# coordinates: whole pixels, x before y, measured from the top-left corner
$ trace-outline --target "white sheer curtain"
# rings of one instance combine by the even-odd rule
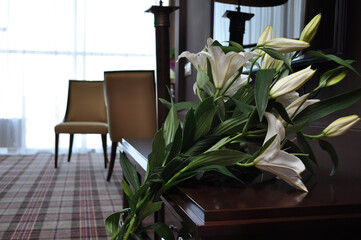
[[[260,35],[266,26],[271,25],[274,30],[274,38],[281,37],[298,38],[303,28],[304,24],[305,4],[305,0],[289,0],[286,4],[278,6],[261,8],[257,7],[247,7],[241,6],[241,12],[253,13],[254,17],[249,21],[247,21],[245,26],[244,41],[243,40],[244,45],[256,43]],[[226,4],[215,2],[214,11],[214,39],[221,42],[225,41],[229,41],[229,19],[222,17],[226,10],[236,11],[236,5]]]
[[[54,126],[64,118],[67,97],[68,79],[103,80],[103,71],[130,69],[155,69],[155,51],[154,18],[153,14],[144,12],[152,5],[159,3],[154,0],[140,0],[134,1],[118,0],[0,0],[0,153],[30,153],[36,151],[53,151],[54,145]],[[99,136],[87,135],[76,135],[74,141],[74,151],[81,151],[87,149],[100,149],[101,143]],[[68,136],[60,136],[61,151],[66,151],[68,144]]]

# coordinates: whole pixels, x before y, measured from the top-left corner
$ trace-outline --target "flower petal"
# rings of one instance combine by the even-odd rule
[[[257,168],[273,173],[292,186],[301,190],[308,192],[307,188],[303,183],[301,179],[300,173],[305,170],[305,168],[301,160],[295,156],[288,153],[284,151],[280,151],[276,156],[272,162],[266,164],[262,163],[256,164]]]
[[[270,90],[270,94],[271,98],[276,98],[296,90],[300,87],[308,80],[312,77],[316,70],[312,70],[310,66],[309,67],[289,75],[280,79],[274,84]]]
[[[265,142],[275,135],[276,137],[266,150],[254,160],[254,163],[257,168],[270,172],[276,175],[285,181],[292,186],[307,192],[307,189],[303,183],[302,184],[300,173],[305,170],[305,167],[301,160],[295,156],[284,151],[280,150],[280,145],[281,141],[284,137],[285,131],[283,126],[280,120],[276,119],[274,115],[268,112],[264,112],[268,122],[268,129],[267,134],[265,138]]]

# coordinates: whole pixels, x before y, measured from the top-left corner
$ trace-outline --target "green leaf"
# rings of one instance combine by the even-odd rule
[[[167,163],[167,162],[175,157],[180,153],[182,145],[182,129],[180,125],[179,126],[175,135],[174,140],[170,145],[170,147],[169,154],[168,154],[166,162],[163,164],[166,165]]]
[[[155,212],[159,211],[162,207],[162,201],[154,202],[154,203],[149,200],[150,201],[145,202],[140,211],[139,212],[138,216],[140,221],[147,217]]]
[[[305,129],[308,125],[309,124],[308,121],[303,121],[305,122],[300,122],[296,124],[292,125],[288,125],[285,129],[286,130],[285,135],[288,136],[292,134],[296,133]]]
[[[187,114],[184,123],[183,131],[182,148],[182,152],[186,151],[189,147],[193,145],[193,139],[196,126],[196,121],[193,109],[190,109]]]
[[[147,192],[149,187],[150,187],[152,183],[151,179],[156,175],[153,174],[148,177],[147,182],[146,180],[139,189],[134,193],[133,198],[134,200],[138,200],[141,197]]]
[[[296,124],[303,121],[307,121],[312,122],[328,115],[339,110],[346,108],[350,106],[356,102],[361,98],[361,88],[342,94],[338,95],[334,97],[324,100],[322,100],[311,105],[306,108],[296,116],[293,120]]]
[[[335,76],[336,76],[342,72],[343,70],[344,72],[344,67],[342,66],[339,67],[328,71],[321,75],[323,76],[320,77],[319,86],[320,88],[325,86],[327,84],[328,80]]]
[[[309,50],[306,54],[316,57],[322,58],[326,58],[335,62],[339,64],[348,68],[354,72],[358,75],[360,75],[354,67],[352,67],[349,60],[344,60],[334,55],[330,54],[325,54],[321,51]]]
[[[184,110],[188,109],[195,108],[198,106],[199,102],[180,102],[178,103],[174,103],[174,104],[176,111]],[[160,98],[159,97],[159,101],[163,104],[169,109],[172,107],[172,103],[164,99]]]
[[[195,156],[200,154],[206,151],[207,150],[219,141],[222,138],[219,136],[212,135],[210,136],[206,136],[203,138],[197,141],[188,148],[188,150],[182,155],[187,156]]]
[[[216,101],[217,105],[217,113],[219,117],[220,120],[221,118],[222,122],[226,117],[226,113],[224,101],[221,99],[219,99]]]
[[[210,96],[211,96],[215,95],[216,91],[216,89],[214,85],[211,82],[207,74],[204,72],[199,68],[197,72],[196,82],[198,87],[199,88],[203,90]]]
[[[120,164],[124,175],[126,179],[136,192],[139,189],[140,185],[137,170],[136,172],[136,168],[123,153],[120,153]]]
[[[117,233],[119,226],[119,222],[121,214],[121,212],[117,212],[108,216],[105,221],[105,225],[106,231],[107,231],[109,235],[113,236]]]
[[[146,174],[145,179],[147,179],[149,175],[153,172],[156,167],[158,167],[162,166],[165,159],[166,154],[165,151],[166,146],[164,138],[163,129],[164,128],[159,129],[154,136],[152,144],[152,152],[149,154],[148,159],[147,170]]]
[[[261,122],[265,111],[267,107],[269,96],[269,88],[272,82],[275,73],[275,69],[262,69],[257,71],[256,75],[255,86],[255,100],[258,113],[259,117],[259,119]]]
[[[163,128],[163,132],[165,143],[165,145],[167,145],[173,141],[176,132],[179,124],[180,124],[177,113],[174,106],[170,109],[170,110],[164,123]]]
[[[118,212],[116,212],[108,216],[105,221],[105,225],[106,231],[107,231],[109,235],[113,236],[116,234],[117,234],[119,227],[119,222],[121,217],[123,213],[129,212],[129,207]]]
[[[160,223],[156,223],[150,226],[150,229],[154,230],[157,234],[165,240],[174,240],[174,236],[172,231],[169,227],[169,226],[163,223],[159,222]]]
[[[231,45],[232,46],[236,48],[236,52],[244,52],[245,51],[242,45],[237,42],[232,41],[228,41]]]
[[[324,140],[320,139],[319,140],[319,144],[322,149],[329,153],[333,166],[332,170],[330,174],[331,177],[336,171],[338,166],[338,158],[337,153],[333,146],[328,142]]]
[[[194,136],[194,140],[197,140],[207,134],[211,129],[214,117],[216,113],[217,109],[215,108],[213,108],[206,112],[198,119],[197,119],[195,132]]]
[[[318,165],[316,158],[311,147],[306,139],[301,132],[298,132],[297,135],[297,141],[300,148],[303,152],[308,154],[309,159],[315,164]]]
[[[247,159],[250,158],[250,155],[246,153],[239,151],[228,149],[219,149],[221,150],[206,152],[197,156],[191,160],[191,161],[187,167],[187,169],[194,169],[205,166],[212,165],[229,166],[235,164],[239,162],[242,162]]]
[[[290,62],[283,54],[274,49],[261,47],[259,49],[265,52],[273,58],[275,59],[282,60],[290,71],[292,72],[292,70]]]
[[[122,188],[125,194],[128,198],[128,200],[132,201],[133,195],[133,194],[129,186],[126,182],[125,179],[122,178],[121,184],[122,186]]]
[[[274,101],[270,101],[270,105],[277,110],[277,111],[280,115],[287,123],[292,124],[293,124],[292,120],[290,119],[288,114],[286,110],[282,104],[278,102]]]
[[[214,40],[211,46],[217,46],[221,48],[224,52],[226,55],[229,52],[233,51],[234,52],[240,52],[240,51],[244,52],[244,50],[243,46],[236,42],[232,41],[225,41],[231,44],[229,45],[231,46],[225,46],[220,43],[218,42],[220,41]]]
[[[195,111],[196,122],[196,126],[194,136],[194,140],[197,140],[202,137],[210,131],[213,121],[213,119],[217,110],[216,106],[214,105],[213,98],[211,97],[204,100]]]
[[[199,172],[215,171],[220,173],[224,175],[237,180],[238,181],[244,183],[226,168],[228,167],[216,165],[211,165],[209,166],[202,167],[197,169],[196,172],[201,173]]]
[[[199,119],[203,114],[211,109],[213,109],[215,106],[213,97],[209,97],[205,99],[204,99],[195,110],[195,115],[196,119]]]
[[[235,99],[231,97],[231,99],[240,112],[245,113],[249,113],[253,111],[254,107],[255,106],[246,104],[239,100]]]
[[[162,180],[163,178],[165,182],[169,180],[172,176],[178,172],[188,164],[189,160],[190,159],[185,159],[178,157],[176,157],[174,158],[168,162],[161,174]]]
[[[220,136],[223,135],[231,134],[235,132],[239,132],[242,131],[244,125],[247,121],[247,115],[244,114],[236,117],[230,118],[222,122],[216,126],[212,132],[212,134]]]

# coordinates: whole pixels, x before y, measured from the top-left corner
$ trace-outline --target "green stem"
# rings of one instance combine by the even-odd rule
[[[322,133],[318,135],[313,135],[303,134],[305,137],[313,139],[318,139],[324,137],[325,135],[326,134]]]
[[[166,184],[164,184],[164,188],[167,189],[168,185],[170,184],[175,180],[183,173],[187,170],[187,166],[185,167],[179,171],[179,172],[174,175],[173,176],[172,178],[168,180]]]
[[[253,162],[249,163],[237,163],[238,166],[245,167],[251,167],[255,165],[255,163]]]
[[[218,150],[222,147],[231,142],[239,137],[243,135],[243,133],[240,133],[234,136],[235,137],[230,138],[221,144],[216,148],[213,150]]]
[[[129,236],[133,229],[134,223],[136,219],[136,214],[134,214],[131,220],[128,228],[125,234],[124,239],[125,240],[126,240],[130,237]]]
[[[248,132],[248,133],[253,134],[259,134],[264,133],[268,130],[266,129],[260,129],[258,130],[253,130]]]
[[[111,239],[111,240],[115,240],[118,236],[119,235],[122,228],[118,228],[117,232],[116,233]]]
[[[292,155],[297,156],[304,156],[308,157],[309,155],[310,154],[300,153],[292,153]]]
[[[251,73],[253,72],[253,68],[255,64],[261,56],[257,56],[254,60],[253,58],[253,61],[252,61],[248,76],[247,83],[248,85],[250,82]]]
[[[220,92],[220,88],[219,90],[218,88],[215,94],[214,98],[217,99]]]
[[[245,134],[247,130],[250,123],[250,121],[255,113],[256,109],[257,108],[254,108],[251,113],[248,119],[248,120],[245,125],[242,131],[242,133],[244,133]]]
[[[197,90],[197,95],[200,101],[202,101],[202,98],[200,94],[199,88],[197,86],[196,92]]]

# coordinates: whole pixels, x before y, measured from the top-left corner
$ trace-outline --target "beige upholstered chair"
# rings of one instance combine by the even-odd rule
[[[109,132],[112,143],[110,163],[108,171],[107,181],[110,181],[114,165],[118,143],[122,141],[122,138],[152,138],[157,130],[156,104],[155,85],[154,71],[111,71],[109,72],[104,72],[105,93],[108,116]]]
[[[55,168],[57,168],[58,158],[59,134],[63,133],[70,134],[68,161],[70,161],[72,150],[73,140],[74,134],[101,134],[104,156],[104,164],[107,169],[107,138],[108,128],[103,85],[104,81],[86,81],[70,80],[69,83],[67,108],[63,122],[55,126]]]

